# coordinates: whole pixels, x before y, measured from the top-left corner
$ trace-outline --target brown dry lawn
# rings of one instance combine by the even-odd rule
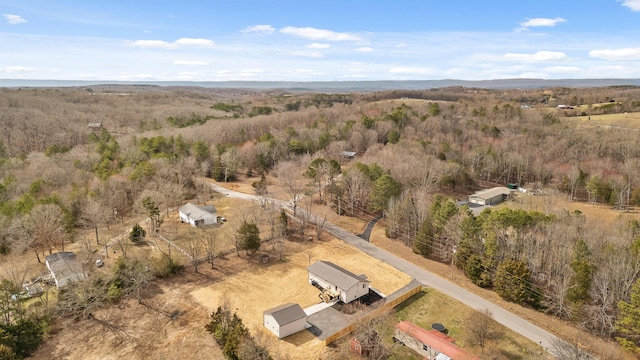
[[[229,301],[252,332],[262,332],[262,311],[289,302],[298,303],[304,308],[320,302],[317,289],[308,283],[306,268],[316,260],[329,260],[357,274],[366,274],[374,287],[387,294],[399,289],[411,280],[407,275],[335,239],[298,247],[305,250],[290,254],[284,263],[276,262],[267,266],[258,266],[244,270],[215,284],[192,291],[191,296],[204,308],[211,312],[224,301]],[[272,353],[286,355],[292,359],[301,359],[316,358],[326,351],[324,344],[305,331],[287,338],[283,341],[268,341],[268,347]]]
[[[311,242],[293,238],[285,243],[283,262],[279,261],[269,245],[252,257],[238,257],[233,253],[217,260],[213,271],[208,264],[200,265],[198,274],[190,267],[182,274],[167,280],[156,280],[146,289],[142,305],[131,299],[95,312],[94,318],[76,321],[64,320],[56,323],[47,342],[40,348],[33,358],[102,359],[135,358],[156,359],[191,358],[223,358],[210,334],[203,331],[210,313],[223,301],[228,301],[256,337],[262,341],[276,358],[301,359],[326,358],[327,347],[308,332],[304,331],[280,341],[262,328],[262,311],[286,302],[296,302],[305,307],[320,302],[317,289],[308,284],[306,268],[315,260],[329,260],[356,273],[365,273],[376,288],[385,293],[391,293],[411,281],[408,276],[336,239],[329,238]],[[149,246],[133,247],[129,251],[130,256],[151,256],[159,250],[149,241]],[[269,254],[272,260],[265,265],[259,261],[261,254]],[[103,268],[96,271],[109,271],[114,259],[113,254]],[[53,289],[50,297],[56,297]],[[162,250],[163,243],[158,241]]]
[[[585,126],[594,126],[601,125],[625,128],[634,129],[640,129],[640,112],[632,112],[628,113],[609,114],[597,115],[583,116],[564,118],[568,121],[577,122]]]

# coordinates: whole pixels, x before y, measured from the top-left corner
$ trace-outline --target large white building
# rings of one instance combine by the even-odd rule
[[[328,289],[338,294],[339,299],[344,303],[348,303],[361,297],[369,293],[369,281],[365,275],[356,275],[345,269],[337,265],[327,261],[318,261],[308,267],[308,279],[310,284],[319,286],[323,289]]]
[[[487,189],[479,191],[469,196],[469,202],[480,205],[494,205],[504,201],[511,194],[511,190],[506,187],[495,187],[493,188]]]
[[[306,328],[306,314],[302,308],[297,304],[291,303],[287,303],[263,312],[263,325],[280,339],[303,330]]]

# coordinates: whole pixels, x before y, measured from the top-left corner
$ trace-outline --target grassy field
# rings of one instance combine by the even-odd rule
[[[633,112],[631,113],[607,114],[600,115],[582,116],[565,118],[567,121],[576,122],[586,126],[597,126],[616,127],[634,129],[640,129],[640,112]]]

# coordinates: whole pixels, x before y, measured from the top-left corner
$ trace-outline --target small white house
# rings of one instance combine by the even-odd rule
[[[217,223],[216,209],[212,205],[206,206],[198,206],[191,203],[187,203],[179,209],[179,215],[182,223],[188,223],[196,227],[203,226],[212,225]]]
[[[57,288],[61,288],[72,282],[77,282],[87,278],[83,265],[76,258],[76,254],[72,252],[59,252],[54,254],[46,256],[45,259],[46,265],[50,272],[55,282]]]
[[[357,154],[356,152],[352,151],[342,151],[341,153],[342,157],[349,160],[354,158]]]
[[[303,309],[297,304],[291,303],[287,303],[263,312],[263,325],[280,339],[303,330],[306,328],[306,318],[307,316]]]
[[[308,268],[308,279],[310,284],[319,286],[323,289],[328,289],[339,294],[339,299],[344,303],[348,303],[361,297],[369,293],[369,282],[365,275],[357,275],[337,265],[327,261],[317,261]]]
[[[511,193],[511,190],[506,187],[495,187],[493,188],[487,189],[479,191],[469,196],[469,202],[480,205],[494,205],[504,201]]]

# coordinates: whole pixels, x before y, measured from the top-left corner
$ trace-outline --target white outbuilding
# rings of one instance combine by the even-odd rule
[[[469,202],[474,204],[483,205],[494,205],[502,202],[510,196],[511,190],[506,187],[496,187],[492,188],[479,191],[469,196]]]
[[[280,339],[306,329],[306,314],[299,304],[287,303],[263,312],[263,325]]]

